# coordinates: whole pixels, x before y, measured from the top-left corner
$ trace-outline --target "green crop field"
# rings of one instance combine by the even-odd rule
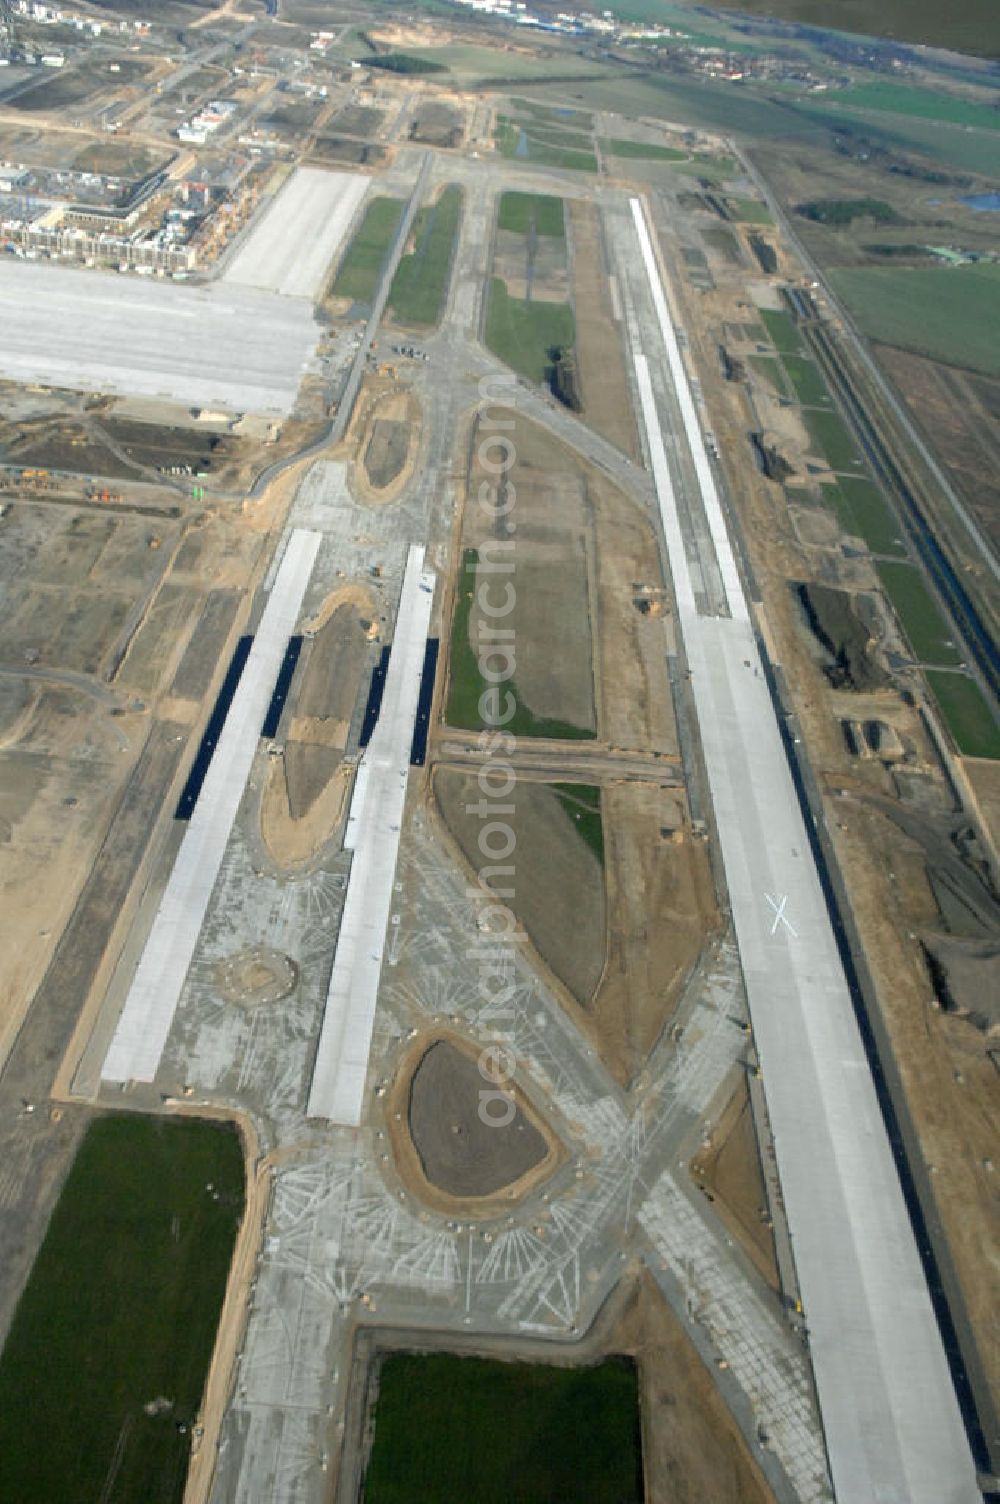
[[[882,585],[891,602],[917,660],[923,664],[942,667],[957,666],[961,663],[961,654],[952,640],[952,630],[943,616],[920,571],[908,563],[880,559],[876,566]]]
[[[389,248],[398,226],[403,210],[403,200],[384,196],[373,199],[368,206],[361,224],[341,262],[331,287],[331,296],[347,298],[360,303],[372,303]]]
[[[802,344],[798,330],[791,316],[783,310],[762,309],[756,310],[775,348],[782,354],[787,353],[802,354]]]
[[[836,485],[824,485],[820,488],[825,503],[835,511],[846,533],[863,539],[872,553],[905,558],[907,553],[899,525],[881,492],[872,481],[861,477],[840,476]]]
[[[400,262],[390,289],[389,303],[393,320],[408,326],[430,327],[437,323],[445,302],[463,200],[462,188],[453,184],[446,187],[437,202],[419,210],[414,223],[413,248]]]
[[[567,303],[535,302],[510,297],[506,285],[501,279],[493,278],[490,284],[486,324],[486,344],[497,356],[513,369],[537,384],[544,384],[551,361],[549,351],[553,348],[567,349],[574,344],[575,324],[571,307]]]
[[[237,1133],[216,1124],[125,1115],[97,1119],[87,1131],[63,1189],[12,1324],[0,1362],[0,1498],[66,1504],[105,1500],[120,1504],[178,1504],[184,1491],[190,1448],[190,1428],[200,1405],[244,1197],[243,1157]],[[146,1406],[164,1397],[163,1412],[148,1413]]]
[[[628,1360],[610,1359],[592,1368],[570,1368],[439,1354],[397,1353],[383,1359],[375,1411],[373,1446],[364,1484],[364,1504],[472,1504],[557,1504],[585,1498],[588,1504],[641,1504],[643,1493],[640,1423],[636,1369]]]
[[[498,214],[498,228],[521,234],[529,234],[533,221],[536,235],[565,239],[564,201],[560,197],[509,190],[502,194]]]
[[[766,205],[758,200],[734,195],[727,195],[725,201],[728,208],[735,218],[743,222],[757,224],[772,224],[772,217]]]
[[[864,83],[848,88],[832,90],[825,97],[830,103],[942,122],[967,127],[1000,130],[1000,111],[984,103],[965,99],[939,90],[886,83]]]
[[[989,704],[976,682],[965,675],[942,670],[926,669],[925,676],[943,717],[960,751],[967,756],[1000,760],[1000,728]]]
[[[566,783],[552,785],[566,814],[574,821],[581,837],[594,853],[603,868],[605,860],[604,834],[601,807],[601,791],[598,786]]]
[[[825,456],[831,470],[838,474],[856,475],[864,472],[865,464],[859,453],[858,447],[844,423],[837,413],[831,410],[810,408],[803,410],[802,415],[811,439],[812,449],[817,456]]]
[[[471,643],[470,622],[477,578],[478,550],[466,548],[457,590],[450,641],[448,694],[445,722],[454,728],[479,731],[486,724],[480,712],[480,696],[491,687],[481,674],[478,658]],[[569,740],[591,740],[597,735],[593,730],[553,719],[536,717],[517,697],[516,683],[510,682],[504,687],[514,695],[517,702],[513,718],[503,728],[516,736]]]
[[[1000,376],[1000,343],[995,334],[1000,325],[1000,265],[981,264],[958,267],[903,267],[839,268],[829,273],[834,290],[869,338],[993,376]]]
[[[601,147],[605,154],[625,159],[635,159],[677,162],[689,159],[691,154],[657,144],[610,137],[601,141]]]
[[[820,407],[830,407],[832,403],[824,377],[814,362],[805,356],[786,354],[781,357],[781,362],[787,373],[799,401],[803,406]]]

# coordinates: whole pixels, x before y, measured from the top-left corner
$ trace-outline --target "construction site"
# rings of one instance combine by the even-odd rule
[[[980,1504],[1000,1467],[995,1185],[1000,810],[994,693],[973,583],[926,548],[917,458],[759,179],[733,139],[557,100],[558,108],[442,77],[394,70],[427,40],[422,23],[366,32],[305,5],[271,20],[205,7],[186,20],[183,49],[160,21],[122,21],[124,40],[14,13],[0,100],[0,564],[5,644],[0,665],[0,1161],[0,1399],[30,1393],[31,1424],[54,1436],[47,1472],[34,1476],[21,1420],[4,1431],[21,1479],[68,1500],[77,1424],[31,1366],[75,1280],[73,1246],[114,1238],[130,1181],[111,1175],[115,1133],[133,1133],[150,1226],[169,1229],[184,1276],[115,1327],[87,1474],[97,1497],[212,1504],[377,1502],[402,1475],[409,1497],[479,1497],[468,1469],[492,1395],[510,1422],[492,1497],[738,1504]],[[71,1372],[106,1318],[98,1277],[80,1285],[80,1348],[59,1348]],[[33,32],[51,25],[66,67],[29,64]],[[142,1347],[137,1322],[163,1334],[135,1364],[113,1362],[114,1345]],[[110,1186],[95,1230],[85,1207],[95,1176]],[[576,1486],[584,1416],[594,1491]]]

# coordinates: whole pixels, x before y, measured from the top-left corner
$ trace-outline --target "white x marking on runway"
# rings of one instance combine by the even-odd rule
[[[774,913],[775,917],[770,930],[771,935],[776,934],[779,924],[783,924],[793,938],[798,938],[797,933],[786,916],[785,911],[789,896],[783,894],[778,900],[770,895],[765,894],[766,900]]]

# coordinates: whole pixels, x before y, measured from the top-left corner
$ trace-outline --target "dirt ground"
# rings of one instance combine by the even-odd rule
[[[692,835],[686,816],[686,801],[679,791],[639,782],[622,782],[603,789],[607,899],[609,913],[607,963],[590,1012],[602,1056],[614,1075],[625,1084],[639,1072],[671,1018],[686,979],[718,921],[714,890],[706,844]]]
[[[575,344],[585,420],[598,432],[634,459],[639,457],[637,432],[626,376],[621,328],[615,321],[607,274],[598,206],[580,198],[569,202],[573,250],[573,300],[576,328]]]
[[[508,902],[528,936],[544,971],[557,981],[565,1005],[594,1043],[609,1069],[624,1085],[636,1077],[671,1018],[685,981],[719,920],[706,845],[691,833],[683,792],[640,781],[610,782],[601,789],[604,869],[580,836],[552,787],[521,775],[512,798],[516,812],[510,819],[515,833],[514,876],[502,878],[515,892]],[[465,805],[475,801],[477,784],[470,775],[439,765],[432,785],[445,825],[474,872],[484,865],[477,846],[479,820],[465,813]]]
[[[512,620],[517,648],[516,688],[533,713],[595,730],[613,748],[652,751],[671,758],[677,756],[677,737],[666,659],[672,648],[672,623],[663,613],[663,578],[655,536],[646,515],[610,481],[533,424],[513,415],[510,436],[518,461],[507,474],[516,491],[515,607]],[[490,518],[479,505],[465,505],[463,548],[480,547],[495,534]],[[473,462],[468,493],[474,497],[487,477]],[[478,612],[471,611],[470,632],[478,632]],[[475,457],[480,440],[474,430],[472,452]]]
[[[734,1091],[713,1127],[708,1141],[690,1162],[690,1173],[696,1184],[707,1193],[717,1213],[738,1240],[760,1273],[773,1289],[781,1291],[773,1235],[767,1221],[767,1198],[746,1076],[742,1069]]]
[[[280,752],[272,759],[262,797],[260,815],[262,837],[273,859],[284,869],[310,863],[338,831],[346,810],[354,769],[342,761],[351,722],[362,689],[379,611],[371,590],[356,581],[336,588],[305,627],[306,640],[290,699]]]
[[[351,482],[358,499],[373,505],[383,505],[399,499],[414,471],[420,447],[422,416],[419,400],[413,392],[397,388],[378,396],[366,407],[361,424],[357,425],[358,436],[356,452],[358,457],[352,467]]]
[[[511,799],[516,811],[509,819],[516,838],[513,878],[501,876],[497,885],[514,888],[515,896],[508,902],[545,967],[580,1005],[588,1010],[605,966],[607,919],[604,875],[596,855],[587,846],[551,786],[520,777]],[[465,809],[479,797],[475,777],[446,767],[437,767],[433,777],[433,789],[444,823],[474,874],[485,866],[477,842],[483,822]]]
[[[260,814],[260,829],[265,846],[278,867],[286,870],[310,863],[324,846],[336,835],[346,814],[353,770],[339,760],[304,814],[297,816],[292,811],[292,797],[286,757],[278,756],[272,761],[262,795]],[[309,761],[309,773],[315,773],[314,763]]]
[[[397,1172],[411,1192],[436,1210],[456,1215],[494,1217],[536,1188],[562,1162],[565,1152],[557,1136],[536,1112],[515,1082],[507,1082],[516,1112],[508,1126],[484,1125],[479,1116],[480,1090],[491,1087],[479,1071],[479,1047],[460,1034],[449,1032],[426,1036],[415,1042],[401,1063],[385,1097],[385,1121]]]
[[[588,730],[596,729],[592,634],[594,573],[592,519],[585,472],[568,450],[534,425],[517,416],[509,435],[517,460],[504,477],[516,491],[516,541],[514,574],[515,604],[507,625],[513,630],[516,647],[515,682],[519,698],[538,719],[550,719]],[[495,535],[492,520],[480,504],[465,508],[463,539],[465,548],[478,548]],[[496,480],[481,468],[478,442],[474,444],[469,493],[477,497],[481,485],[493,486]],[[478,641],[480,614],[475,605],[469,618],[472,641]],[[486,460],[496,466],[496,456],[488,451]]]
[[[569,295],[569,275],[565,241],[554,236],[530,235],[511,230],[498,229],[495,236],[493,270],[495,276],[503,280],[511,297],[536,302],[567,303]]]
[[[666,658],[674,643],[671,620],[659,614],[663,581],[656,539],[647,517],[619,490],[596,471],[588,470],[585,477],[594,530],[593,554],[596,598],[598,677],[602,732],[610,746],[626,750],[648,750],[670,758],[678,756],[677,732]]]

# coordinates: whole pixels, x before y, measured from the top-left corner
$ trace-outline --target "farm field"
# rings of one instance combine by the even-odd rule
[[[890,37],[897,41],[906,41],[990,56],[1000,56],[1000,20],[991,0],[960,0],[946,7],[933,0],[880,0],[877,7],[868,0],[733,0],[732,10],[815,26]],[[613,9],[622,15],[642,10],[651,19],[674,8],[661,0],[614,0]]]
[[[587,1504],[640,1504],[643,1494],[637,1370],[628,1360],[610,1359],[593,1368],[578,1369],[432,1354],[399,1353],[383,1359],[375,1412],[374,1442],[364,1487],[364,1504],[454,1504],[455,1500],[475,1498],[477,1504],[544,1504],[577,1497],[585,1477]]]
[[[877,563],[877,572],[908,639],[915,656],[923,664],[942,667],[957,666],[961,663],[961,653],[951,640],[952,632],[918,570],[906,562],[882,560]]]
[[[1000,322],[1000,266],[985,264],[951,268],[836,268],[828,274],[835,291],[868,338],[988,375],[1000,375],[1000,347],[994,333]]]
[[[1000,759],[1000,732],[990,707],[977,683],[966,675],[930,668],[925,671],[925,675],[944,719],[960,751],[968,757]]]
[[[414,224],[413,247],[401,260],[390,290],[389,303],[393,319],[398,323],[412,326],[429,327],[437,323],[443,308],[450,279],[451,265],[462,207],[463,197],[461,188],[453,184],[447,186],[437,201],[419,211]]]
[[[57,1205],[0,1358],[0,1443],[4,1498],[76,1504],[81,1500],[115,1499],[116,1504],[173,1504],[183,1496],[190,1449],[190,1428],[198,1412],[244,1197],[243,1159],[235,1131],[195,1120],[156,1120],[130,1115],[100,1118],[89,1127]]]
[[[349,298],[354,302],[369,303],[373,300],[383,265],[403,212],[403,200],[381,196],[372,200],[365,213],[364,218],[343,259],[333,281],[331,296]]]
[[[938,90],[887,83],[866,83],[828,92],[824,98],[831,103],[943,122],[961,126],[1000,130],[1000,112],[986,104],[960,98]]]

